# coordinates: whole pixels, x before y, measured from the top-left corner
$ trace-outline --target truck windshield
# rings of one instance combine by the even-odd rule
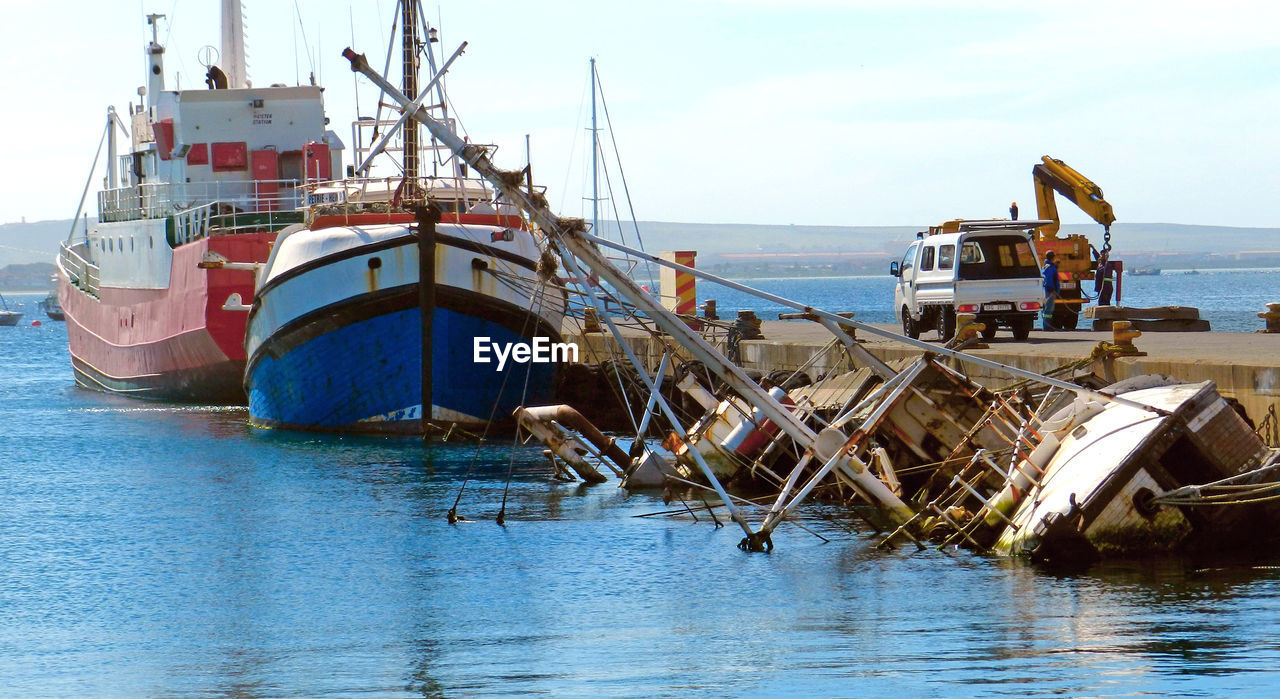
[[[966,240],[961,247],[959,261],[958,278],[965,280],[1004,279],[1030,277],[1036,279],[1039,275],[1039,268],[1026,238],[1018,235],[988,236]]]

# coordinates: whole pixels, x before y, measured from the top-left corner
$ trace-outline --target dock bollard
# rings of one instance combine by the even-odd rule
[[[956,332],[951,344],[955,346],[965,345],[966,349],[982,349],[989,348],[988,344],[977,339],[979,333],[987,328],[985,323],[976,322],[977,317],[975,314],[961,313],[956,315]]]
[[[757,317],[754,311],[738,311],[738,316],[735,322],[735,328],[739,331],[741,339],[745,340],[760,339],[765,339],[761,331],[762,320]]]
[[[1260,331],[1264,333],[1280,333],[1280,303],[1267,303],[1266,306],[1268,310],[1257,314],[1259,317],[1265,320],[1265,329]]]
[[[592,307],[588,307],[584,309],[583,333],[598,333],[603,332],[598,320],[596,309]]]
[[[1141,336],[1142,332],[1133,328],[1131,322],[1126,320],[1118,320],[1112,322],[1113,339],[1117,356],[1142,356],[1146,354],[1139,351],[1133,343],[1134,339]]]

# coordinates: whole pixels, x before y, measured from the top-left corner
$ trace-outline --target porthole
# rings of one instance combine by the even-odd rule
[[[381,267],[382,263],[381,259],[378,257],[373,257],[368,260],[367,264],[370,269],[377,269]]]

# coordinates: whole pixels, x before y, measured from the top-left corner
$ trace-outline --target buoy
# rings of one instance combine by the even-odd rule
[[[30,324],[34,327],[38,327],[42,326],[42,325],[41,321],[37,320],[35,320]]]

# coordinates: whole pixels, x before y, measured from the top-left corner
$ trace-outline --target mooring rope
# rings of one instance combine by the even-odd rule
[[[498,392],[483,430],[476,446],[475,452],[459,489],[453,505],[447,514],[447,519],[450,524],[458,523],[457,507],[468,484],[475,467],[478,462],[481,450],[490,430],[510,376],[512,372],[507,372],[503,376]],[[542,293],[530,294],[530,301],[522,327],[521,336],[526,336],[529,329],[530,322],[535,318],[534,311],[535,303],[541,311]],[[429,415],[430,407],[424,405],[424,420]],[[530,371],[526,370],[526,386]],[[505,492],[504,494],[504,508],[505,506]],[[545,291],[539,288],[539,292]]]

